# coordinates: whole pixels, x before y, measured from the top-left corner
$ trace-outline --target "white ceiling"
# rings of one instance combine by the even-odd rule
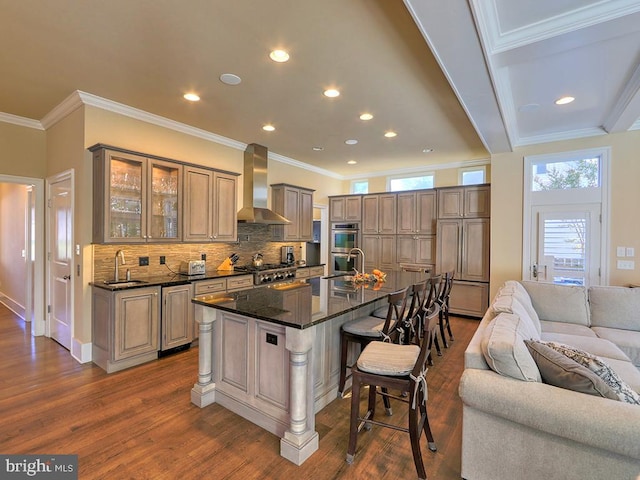
[[[83,0],[0,0],[0,120],[44,126],[58,107],[75,94],[81,101],[149,120],[167,118],[185,131],[209,133],[239,147],[252,141],[267,146],[274,155],[303,162],[346,179],[378,173],[408,173],[446,164],[485,161],[493,153],[508,151],[522,145],[640,128],[640,0],[407,0],[403,2],[384,0],[269,1],[241,0]],[[289,49],[291,61],[279,65],[268,59],[269,50],[278,47]],[[217,79],[224,72],[241,76],[241,84],[232,88]],[[203,101],[192,105],[180,98],[187,89],[199,93]],[[561,107],[552,102],[566,93],[577,98],[572,104]],[[340,88],[342,96],[327,100],[321,92],[328,87]],[[374,119],[365,123],[357,118],[365,110],[374,114]],[[276,131],[268,134],[260,129],[264,123],[274,123]],[[381,135],[390,128],[399,134],[391,141]],[[358,139],[358,145],[345,145],[346,139]],[[323,152],[313,152],[313,146],[324,146]]]

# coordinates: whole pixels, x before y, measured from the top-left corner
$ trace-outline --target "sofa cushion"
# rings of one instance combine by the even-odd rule
[[[618,329],[602,327],[593,327],[593,330],[600,338],[609,340],[618,346],[629,358],[636,367],[640,368],[640,332]]]
[[[640,405],[640,395],[629,386],[615,371],[611,366],[598,357],[582,350],[564,344],[553,342],[545,342],[546,345],[573,360],[584,366],[597,375],[614,390],[621,401],[633,404]]]
[[[531,302],[531,298],[521,283],[513,280],[509,280],[503,285],[498,294],[511,294],[522,304],[531,318],[539,333],[541,333],[541,329],[540,320],[538,315]]]
[[[532,338],[538,340],[540,339],[540,331],[536,328],[535,323],[524,306],[518,301],[514,295],[506,294],[498,294],[494,299],[491,306],[496,315],[500,313],[507,313],[514,314],[520,317],[525,334],[525,338]],[[539,325],[539,320],[537,322]]]
[[[526,340],[525,343],[536,363],[539,369],[543,382],[554,386],[601,397],[618,400],[618,395],[605,381],[589,369],[563,354],[551,348],[543,342]]]
[[[590,326],[589,315],[589,310],[587,298],[587,291],[585,287],[577,286],[558,285],[528,281],[523,281],[522,284],[530,296],[532,304],[538,315],[541,320],[545,320],[577,324],[586,326]]]
[[[519,380],[541,382],[541,376],[536,364],[524,343],[528,336],[527,332],[530,328],[517,315],[508,313],[501,313],[492,319],[483,333],[481,344],[483,354],[490,368],[499,374],[511,377]]]
[[[556,333],[543,333],[541,339],[544,341],[565,344],[583,350],[599,357],[611,358],[625,361],[629,361],[628,356],[617,346],[612,342],[603,338]]]
[[[588,291],[590,308],[591,322],[591,326],[606,327],[636,331],[640,331],[640,288],[633,288],[605,286],[591,286]]]
[[[598,336],[596,334],[592,329],[587,326],[561,322],[541,320],[542,333],[555,333],[575,335],[585,336],[594,338]]]

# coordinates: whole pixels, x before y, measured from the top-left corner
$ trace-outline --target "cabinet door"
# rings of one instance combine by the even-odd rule
[[[373,268],[378,268],[385,271],[397,270],[396,253],[396,235],[381,235],[379,241],[378,266]]]
[[[490,186],[481,186],[479,187],[466,187],[464,195],[464,217],[483,217],[487,218],[490,217]]]
[[[378,263],[379,248],[380,240],[378,235],[362,235],[362,249],[365,253],[365,262],[362,267],[363,271],[370,271],[374,268],[379,268]]]
[[[115,243],[126,243],[145,242],[147,234],[147,208],[146,201],[147,178],[146,173],[147,159],[141,156],[106,150],[95,154],[103,159],[97,164],[104,170],[100,173],[105,184],[104,188],[99,190],[106,193],[103,198],[97,199],[93,207],[98,208],[102,207],[106,213],[99,216],[104,219],[100,241]]]
[[[415,263],[415,236],[411,235],[397,235],[397,244],[396,257],[398,263]]]
[[[464,208],[464,190],[461,186],[460,188],[450,188],[438,190],[438,218],[460,218],[463,216]]]
[[[313,237],[313,193],[310,191],[300,190],[300,195],[299,202],[300,200],[299,223],[299,241],[311,241]]]
[[[415,255],[415,263],[420,264],[435,264],[436,239],[436,235],[421,235],[415,237],[414,243]]]
[[[193,314],[194,309],[191,301],[193,289],[191,284],[162,288],[162,327],[161,350],[172,348],[187,344],[191,342],[193,338],[194,323]]]
[[[437,230],[437,256],[436,260],[438,272],[443,273],[454,270],[456,278],[460,278],[461,235],[462,225],[461,220],[439,220]]]
[[[359,195],[354,195],[345,197],[345,215],[344,220],[349,221],[360,221],[362,217],[362,197]]]
[[[459,281],[454,280],[450,296],[450,312],[454,314],[467,315],[475,317],[482,317],[488,309],[489,301],[489,283],[483,283]]]
[[[417,233],[431,235],[435,235],[436,231],[436,220],[437,212],[436,208],[437,204],[437,199],[436,190],[420,192],[416,192],[416,229]],[[398,214],[400,214],[400,205],[398,205]]]
[[[375,234],[379,233],[378,219],[379,211],[379,199],[378,195],[365,195],[362,199],[362,234]]]
[[[159,287],[153,287],[128,290],[116,293],[115,322],[114,357],[116,361],[151,352],[157,351],[159,344]]]
[[[397,194],[383,194],[379,196],[379,210],[378,214],[379,216],[378,221],[379,233],[384,234],[396,234],[396,218]]]
[[[153,242],[167,242],[181,240],[182,227],[181,223],[182,201],[182,165],[158,160],[148,159],[148,174],[147,219],[147,240]]]
[[[226,174],[219,172],[214,172],[214,186],[213,191],[214,201],[212,225],[212,240],[217,241],[236,241],[237,237],[237,193],[236,176]]]
[[[463,220],[462,242],[462,257],[460,279],[464,280],[479,281],[489,281],[489,240],[490,226],[489,219],[482,218],[476,219],[467,219]]]
[[[212,240],[212,223],[214,203],[213,202],[213,171],[194,167],[185,167],[184,174],[184,225],[183,229],[185,241],[198,242],[204,243]]]
[[[276,212],[280,213],[292,223],[284,226],[284,240],[296,241],[299,237],[299,231],[300,191],[296,188],[287,187],[285,186],[282,191],[283,199],[283,210],[278,209]]]
[[[397,194],[397,224],[396,233],[400,235],[404,234],[406,235],[416,233],[416,192],[408,192],[406,193],[401,193]]]
[[[346,197],[334,197],[329,198],[330,222],[345,221],[346,211]]]

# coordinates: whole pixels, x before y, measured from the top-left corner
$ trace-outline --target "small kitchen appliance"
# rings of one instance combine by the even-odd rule
[[[205,274],[206,268],[206,264],[205,260],[192,260],[188,261],[182,261],[180,265],[180,270],[179,268],[180,273],[185,274],[190,276],[193,275],[200,275]]]
[[[293,265],[295,262],[294,251],[294,247],[292,246],[285,246],[281,247],[281,263],[284,264],[289,265]]]

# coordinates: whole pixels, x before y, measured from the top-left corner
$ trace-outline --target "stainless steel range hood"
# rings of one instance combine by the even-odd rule
[[[291,224],[289,220],[267,208],[268,189],[267,182],[267,174],[268,152],[266,147],[254,143],[248,145],[244,153],[243,201],[243,208],[237,213],[237,219],[239,223],[250,223],[280,225]]]

